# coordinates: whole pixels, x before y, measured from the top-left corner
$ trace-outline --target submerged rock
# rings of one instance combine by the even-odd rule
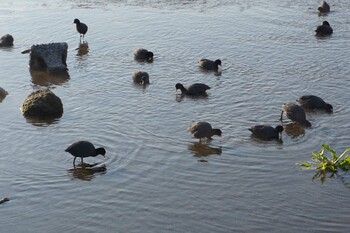
[[[58,97],[52,92],[48,89],[42,89],[44,90],[39,90],[34,92],[27,96],[27,97],[23,103],[21,108],[24,115],[24,116],[28,117],[43,118],[58,118],[62,116],[63,112],[63,105],[59,97]]]
[[[8,34],[5,35],[0,38],[0,47],[9,47],[13,46],[13,44],[14,40],[12,35]]]

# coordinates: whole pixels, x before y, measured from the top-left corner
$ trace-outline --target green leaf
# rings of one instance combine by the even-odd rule
[[[306,162],[304,163],[299,164],[304,167],[311,167],[311,163]]]

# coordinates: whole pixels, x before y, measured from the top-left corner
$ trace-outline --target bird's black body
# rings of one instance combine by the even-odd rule
[[[214,61],[207,59],[202,59],[198,61],[199,66],[203,69],[208,70],[218,70],[221,65],[221,60],[218,59]]]
[[[88,157],[95,157],[100,154],[104,156],[106,152],[104,148],[98,148],[96,149],[93,144],[87,141],[78,141],[69,146],[65,151],[70,153],[71,155],[75,157],[73,163],[74,165],[76,157],[80,157],[83,164],[83,158]]]
[[[139,61],[145,61],[152,62],[153,60],[153,56],[154,56],[153,52],[150,51],[146,49],[142,48],[138,48],[134,50],[134,58]]]
[[[297,100],[305,110],[323,110],[330,113],[333,112],[333,108],[331,104],[327,103],[321,98],[317,96],[311,95],[304,95]]]
[[[84,40],[84,35],[86,34],[88,30],[88,26],[85,24],[81,22],[80,21],[79,19],[75,19],[73,23],[77,24],[76,25],[77,32],[80,34],[80,39],[82,36]]]
[[[316,30],[315,31],[317,36],[322,36],[320,37],[330,35],[333,33],[333,30],[328,21],[323,21],[322,25],[318,26]]]
[[[182,93],[183,94],[193,96],[200,96],[207,95],[206,90],[208,90],[211,88],[207,85],[202,83],[195,83],[191,85],[186,88],[183,85],[179,83],[175,84],[176,90],[180,89]]]
[[[252,134],[258,138],[265,140],[277,139],[281,139],[280,135],[282,134],[283,128],[281,125],[279,125],[274,128],[272,126],[266,125],[254,125],[256,126],[252,126],[249,130],[253,133]]]

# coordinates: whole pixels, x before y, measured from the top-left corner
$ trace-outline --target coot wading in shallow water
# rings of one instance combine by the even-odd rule
[[[331,113],[333,112],[333,108],[331,104],[327,103],[321,98],[317,96],[311,95],[304,95],[297,100],[300,104],[305,110],[323,110],[329,113]]]
[[[83,163],[83,158],[90,157],[95,157],[100,154],[101,155],[104,157],[105,157],[106,152],[104,148],[98,148],[96,149],[93,144],[87,141],[78,141],[69,146],[65,151],[70,153],[73,157],[74,155],[73,165],[75,165],[75,161],[76,157],[80,157],[81,159],[81,163]]]
[[[14,40],[13,36],[9,34],[7,34],[3,36],[0,39],[0,47],[10,47],[14,45],[14,43],[13,45]]]
[[[330,8],[329,4],[325,1],[321,1],[321,2],[318,8],[319,13],[326,13],[330,12]]]
[[[78,19],[74,19],[74,22],[72,23],[76,24],[76,29],[77,31],[80,35],[80,41],[82,36],[84,41],[84,36],[87,32],[88,30],[88,26],[85,24],[79,21],[81,20]]]
[[[138,48],[134,50],[134,59],[138,61],[145,61],[152,62],[153,60],[153,56],[154,56],[153,52],[147,50],[147,49],[142,48]]]
[[[132,73],[132,78],[134,82],[135,83],[143,85],[149,84],[149,74],[146,72],[145,72],[138,70],[134,70]]]
[[[207,122],[193,122],[188,128],[188,130],[193,136],[194,137],[200,140],[204,138],[211,139],[211,137],[215,135],[220,136],[221,136],[222,133],[220,129],[213,129],[211,125]]]
[[[283,113],[292,121],[296,122],[305,127],[311,127],[311,123],[306,119],[306,115],[304,109],[300,106],[293,103],[289,103],[287,104],[283,104],[282,107],[281,118],[280,116],[281,123],[283,119]]]
[[[267,125],[256,125],[247,130],[251,131],[254,136],[260,139],[265,140],[270,140],[275,139],[282,140],[282,138],[283,126],[279,125],[274,128],[274,127]]]
[[[186,88],[180,83],[175,84],[176,90],[180,89],[182,93],[182,94],[192,96],[204,96],[208,94],[205,92],[211,88],[207,85],[202,83],[196,83],[191,85]]]
[[[318,26],[316,30],[315,29],[316,35],[316,36],[320,36],[321,37],[331,35],[333,32],[333,30],[328,21],[323,21],[322,25]]]
[[[218,71],[219,67],[221,67],[221,60],[218,59],[214,61],[207,59],[202,59],[198,61],[199,66],[203,69],[206,70],[211,70]]]

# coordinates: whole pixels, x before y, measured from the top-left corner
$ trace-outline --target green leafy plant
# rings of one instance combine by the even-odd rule
[[[330,146],[326,144],[322,144],[322,148],[318,153],[312,152],[312,161],[303,163],[301,163],[301,166],[311,169],[312,168],[316,168],[316,173],[313,178],[313,180],[319,178],[323,184],[324,180],[325,181],[327,173],[330,173],[330,177],[333,177],[340,170],[346,172],[350,170],[350,157],[348,154],[350,148],[346,149],[342,154],[338,156],[334,150]]]

